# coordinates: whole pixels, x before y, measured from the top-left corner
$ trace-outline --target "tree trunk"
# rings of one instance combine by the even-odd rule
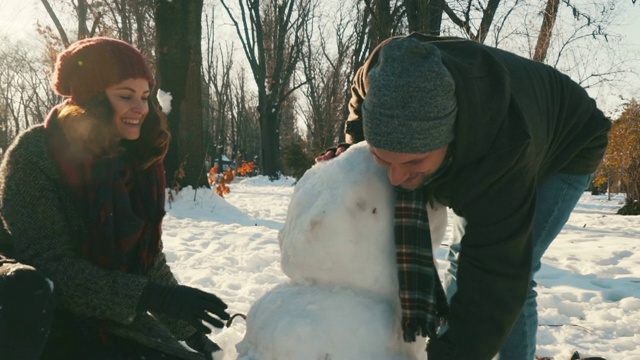
[[[162,0],[157,3],[156,11],[157,51],[157,71],[158,89],[172,94],[171,111],[168,115],[169,127],[172,134],[172,142],[165,163],[168,186],[174,186],[176,182],[182,186],[198,187],[207,183],[202,170],[205,153],[203,144],[201,70],[202,57],[200,44],[201,34],[201,19],[203,0]],[[178,170],[182,167],[185,177],[180,178]]]
[[[279,132],[279,117],[278,110],[275,105],[268,103],[264,106],[260,107],[260,119],[259,117],[261,133],[261,153],[262,159],[260,159],[261,164],[262,174],[269,177],[271,179],[277,179],[279,176],[280,139]]]
[[[404,4],[407,16],[409,32],[418,32],[430,35],[440,35],[443,10],[441,3],[442,0],[405,0]]]
[[[543,20],[534,53],[533,60],[543,63],[546,57],[552,35],[553,27],[556,21],[559,4],[559,0],[548,0],[545,11],[543,15]]]
[[[391,7],[390,0],[366,0],[365,2],[367,5],[368,9],[371,13],[371,21],[369,29],[369,38],[371,42],[371,48],[374,48],[383,41],[391,36],[393,32],[393,21],[391,13]]]
[[[68,37],[57,16],[47,0],[41,0],[42,3],[54,24],[57,30],[61,40],[65,48],[69,46],[71,42]]]
[[[77,10],[76,8],[78,19],[78,39],[83,39],[91,36],[90,35],[89,30],[86,24],[88,13],[88,5],[86,0],[78,0],[77,3]]]

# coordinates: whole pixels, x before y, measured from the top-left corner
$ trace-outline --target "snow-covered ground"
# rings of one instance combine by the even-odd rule
[[[610,360],[640,360],[640,218],[614,214],[625,198],[617,194],[609,201],[606,195],[593,196],[586,191],[563,231],[547,252],[538,276],[540,325],[538,335],[538,355],[553,356],[557,360],[568,360],[575,350],[582,356],[600,356]],[[229,312],[246,314],[254,303],[278,284],[288,283],[289,279],[281,270],[278,232],[283,226],[294,187],[292,178],[271,182],[264,177],[240,179],[231,185],[231,192],[223,200],[208,189],[183,189],[167,207],[168,214],[165,218],[163,240],[169,262],[181,282],[215,293],[229,304]],[[246,321],[237,316],[229,328],[215,331],[211,338],[224,349],[224,359],[237,359],[236,345],[245,335]],[[436,255],[442,260],[445,256],[448,236]],[[441,261],[441,271],[447,264]]]

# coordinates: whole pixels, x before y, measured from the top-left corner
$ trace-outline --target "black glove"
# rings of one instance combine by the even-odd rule
[[[188,346],[194,350],[204,355],[206,360],[213,360],[213,353],[221,350],[221,348],[214,342],[209,339],[204,333],[197,332],[184,341]]]
[[[142,308],[152,312],[156,312],[167,315],[171,317],[185,321],[202,333],[211,333],[210,329],[201,322],[204,321],[217,328],[223,328],[223,322],[210,315],[212,314],[223,320],[228,320],[230,316],[225,311],[227,305],[220,299],[216,296],[198,289],[182,285],[167,285],[151,281],[146,287],[142,294],[141,303]]]

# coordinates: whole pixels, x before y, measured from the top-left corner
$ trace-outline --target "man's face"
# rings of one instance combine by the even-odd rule
[[[388,151],[370,146],[370,150],[376,162],[381,166],[387,169],[387,174],[391,184],[394,186],[400,186],[405,189],[410,190],[414,190],[421,186],[428,178],[436,172],[444,160],[447,150],[447,145],[431,152],[415,154],[400,153]]]

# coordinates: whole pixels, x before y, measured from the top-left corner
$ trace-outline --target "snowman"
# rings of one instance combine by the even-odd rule
[[[236,345],[239,360],[354,360],[358,359],[381,360],[408,360],[425,359],[426,338],[419,338],[414,343],[403,342],[393,230],[394,194],[386,175],[385,169],[375,164],[367,143],[361,142],[334,159],[316,164],[299,180],[293,192],[283,229],[278,233],[281,252],[281,267],[291,282],[278,285],[255,302],[247,314],[247,330],[241,342]],[[445,233],[435,234],[432,229],[432,239],[441,239]],[[441,209],[436,215],[447,214]],[[434,209],[429,209],[430,220]]]

